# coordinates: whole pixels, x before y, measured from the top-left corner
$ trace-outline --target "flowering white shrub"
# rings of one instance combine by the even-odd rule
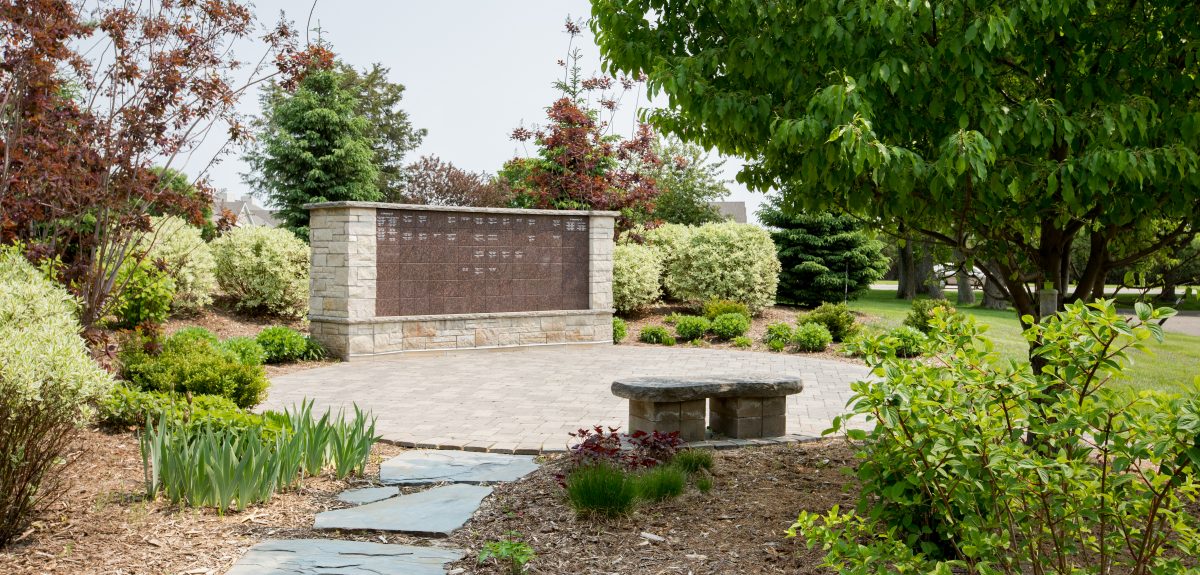
[[[167,274],[174,280],[175,290],[171,305],[172,312],[187,314],[196,313],[212,302],[212,293],[216,290],[215,262],[208,244],[203,240],[200,229],[175,216],[153,217],[153,232],[144,234],[137,245],[141,249],[147,249],[147,259],[152,262],[162,262]]]
[[[774,304],[779,274],[781,268],[773,241],[766,230],[755,225],[724,222],[707,224],[692,228],[665,261],[665,287],[676,299],[696,303],[712,300],[731,300],[745,304],[753,313]],[[671,235],[680,235],[672,230]]]
[[[662,272],[658,256],[651,247],[633,244],[615,246],[613,258],[613,297],[615,310],[620,313],[627,313],[653,303],[658,299],[660,294],[659,283]]]
[[[216,275],[219,285],[226,294],[236,299],[238,308],[290,317],[302,317],[307,313],[309,282],[309,246],[286,229],[252,226],[234,229],[212,242],[211,247],[216,264]]]

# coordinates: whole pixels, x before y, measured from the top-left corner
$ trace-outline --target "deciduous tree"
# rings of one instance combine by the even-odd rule
[[[647,115],[660,130],[750,161],[738,178],[754,188],[786,187],[788,204],[807,209],[838,207],[890,220],[901,216],[917,232],[989,264],[1020,315],[1038,316],[1034,290],[1050,282],[1068,301],[1099,296],[1107,269],[1137,261],[1192,231],[1200,210],[1199,155],[1200,6],[1191,0],[1014,2],[998,0],[955,3],[820,0],[794,3],[757,0],[717,3],[688,0],[593,0],[593,29],[611,74],[647,75],[650,92],[665,95],[668,105]],[[1072,244],[1083,236],[1091,241],[1086,266],[1070,287],[1066,273]],[[1151,221],[1169,221],[1162,231],[1114,254],[1113,243]]]

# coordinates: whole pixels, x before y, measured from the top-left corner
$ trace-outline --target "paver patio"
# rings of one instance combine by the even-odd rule
[[[796,354],[781,354],[680,347],[614,346],[548,346],[489,351],[478,350],[404,354],[340,364],[274,377],[264,409],[281,409],[308,398],[316,401],[316,410],[347,408],[354,402],[378,416],[377,432],[387,440],[406,445],[477,450],[537,452],[564,450],[571,431],[595,424],[626,427],[627,401],[610,394],[613,379],[641,376],[709,376],[759,374],[801,376],[806,384],[802,393],[788,397],[788,433],[815,436],[828,427],[833,417],[842,413],[850,394],[850,383],[869,375],[865,366]]]

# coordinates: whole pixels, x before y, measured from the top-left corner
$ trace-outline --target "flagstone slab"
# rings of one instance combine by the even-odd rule
[[[399,488],[395,486],[387,486],[385,487],[377,487],[363,488],[344,491],[337,496],[337,500],[347,503],[358,505],[376,502],[393,497],[399,494]]]
[[[316,516],[314,529],[374,530],[394,532],[420,536],[447,536],[467,522],[478,508],[483,499],[493,491],[490,487],[474,485],[454,484],[350,508],[322,512]]]
[[[401,484],[416,485],[447,482],[456,483],[481,484],[514,481],[536,470],[537,466],[533,456],[461,451],[437,450],[411,450],[403,453],[381,464],[380,478],[383,483],[393,485]]]
[[[457,550],[338,540],[310,539],[268,540],[253,546],[225,575],[445,575],[444,564],[463,558],[463,552]]]

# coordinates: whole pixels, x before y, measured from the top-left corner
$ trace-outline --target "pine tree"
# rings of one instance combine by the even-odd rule
[[[307,240],[309,215],[303,204],[330,201],[378,201],[383,197],[378,188],[379,173],[368,137],[366,120],[355,112],[357,103],[353,94],[341,86],[337,74],[327,69],[308,74],[293,93],[274,101],[270,124],[262,134],[261,186],[270,205],[277,208],[286,228]]]
[[[889,266],[888,258],[882,253],[883,244],[862,231],[856,219],[851,216],[826,212],[807,212],[787,213],[775,202],[769,202],[759,213],[761,221],[772,229],[771,234],[776,246],[782,267],[777,295],[779,301],[810,307],[826,302],[839,302],[846,298],[853,299],[870,289],[871,283],[883,277]]]

